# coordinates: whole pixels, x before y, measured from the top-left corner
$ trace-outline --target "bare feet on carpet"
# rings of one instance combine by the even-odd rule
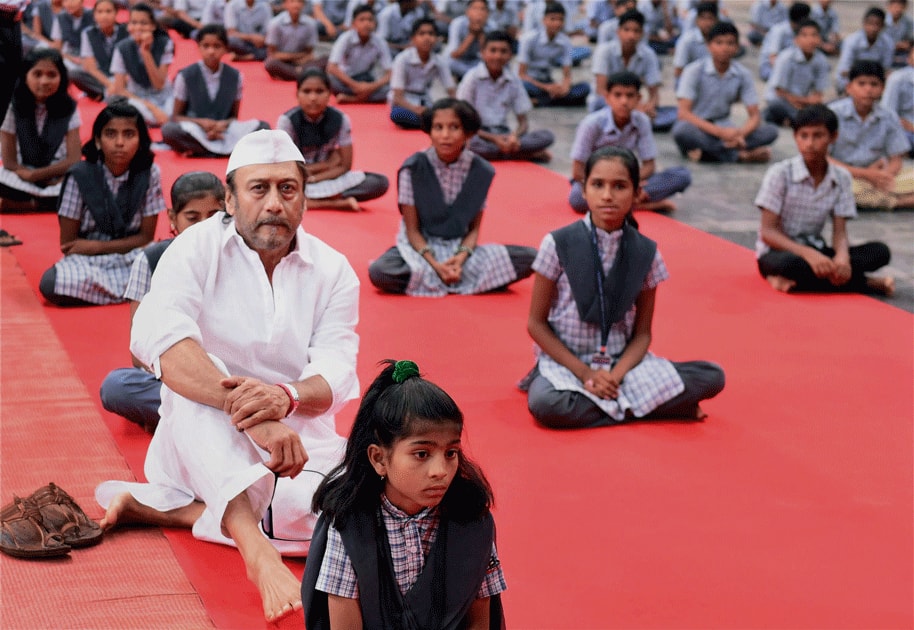
[[[202,503],[194,502],[186,506],[165,512],[160,511],[145,505],[136,500],[130,493],[122,493],[114,498],[109,505],[104,518],[98,523],[103,530],[108,530],[117,525],[139,524],[154,525],[166,527],[191,528],[202,513],[205,507]]]
[[[274,621],[302,609],[301,592],[301,583],[283,563],[279,554],[276,550],[271,547],[263,549],[263,553],[248,562],[247,576],[258,589],[262,598],[264,614],[267,621]]]
[[[770,161],[771,157],[771,150],[767,147],[758,147],[753,149],[745,150],[740,151],[738,155],[738,161],[744,163],[764,163]]]
[[[867,278],[867,286],[872,289],[890,298],[894,294],[895,288],[895,282],[893,277],[875,277],[871,278]]]
[[[789,292],[796,284],[796,282],[787,278],[780,276],[773,275],[771,276],[766,276],[766,279],[775,290],[783,292]]]

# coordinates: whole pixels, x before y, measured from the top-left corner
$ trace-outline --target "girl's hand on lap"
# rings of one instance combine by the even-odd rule
[[[603,399],[615,399],[618,395],[618,391],[621,381],[614,376],[609,371],[601,369],[594,370],[590,368],[584,377],[583,383],[586,390]]]

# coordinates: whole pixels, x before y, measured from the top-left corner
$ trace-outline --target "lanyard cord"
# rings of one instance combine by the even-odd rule
[[[603,266],[599,253],[596,231],[596,226],[591,222],[591,228],[590,232],[596,279],[599,300],[601,327],[601,334],[600,353],[605,356],[610,328],[606,312],[604,281]]]

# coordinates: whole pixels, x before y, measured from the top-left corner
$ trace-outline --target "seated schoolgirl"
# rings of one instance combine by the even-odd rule
[[[153,239],[159,212],[166,209],[161,187],[160,173],[150,149],[151,139],[141,113],[124,100],[117,100],[103,109],[94,122],[91,139],[83,146],[82,152],[86,159],[71,167],[63,183],[59,206],[60,242],[64,257],[44,273],[39,284],[40,291],[49,302],[61,306],[96,304],[101,305],[123,302],[131,265]]]
[[[267,123],[255,119],[244,121],[237,120],[242,96],[242,75],[237,69],[223,64],[221,60],[228,50],[228,38],[224,26],[216,24],[207,24],[198,30],[195,37],[202,60],[181,70],[175,78],[173,120],[162,126],[163,141],[177,152],[195,157],[229,156],[239,139],[248,133],[270,127]]]
[[[398,201],[402,219],[395,245],[369,265],[369,279],[383,292],[432,297],[450,293],[475,294],[501,289],[530,275],[536,250],[529,247],[495,244],[477,245],[487,193],[495,172],[491,164],[466,148],[466,144],[481,126],[480,116],[466,101],[448,98],[435,102],[422,116],[423,130],[430,136],[432,145],[429,149],[414,154],[405,161],[398,172]]]
[[[116,21],[118,8],[113,0],[96,0],[93,12],[94,26],[82,31],[79,52],[81,68],[71,74],[71,82],[93,100],[101,101],[113,87],[113,78],[110,68],[115,45],[129,36],[125,25]]]
[[[411,34],[411,46],[396,55],[392,64],[388,100],[391,106],[390,118],[398,126],[405,129],[420,129],[422,113],[433,103],[429,90],[437,77],[449,97],[454,97],[456,93],[456,85],[444,57],[434,52],[434,48],[437,42],[437,33],[434,20],[430,18],[420,18],[413,23]]]
[[[386,367],[369,387],[358,410],[343,462],[329,474],[314,493],[313,510],[321,513],[312,540],[302,586],[302,600],[307,628],[336,628],[444,628],[443,620],[453,621],[445,627],[502,629],[503,615],[500,593],[507,589],[496,549],[491,487],[480,469],[460,448],[464,417],[453,399],[439,387],[421,377],[417,365],[410,361],[386,361]],[[418,545],[410,562],[392,562],[392,553],[414,544]]]
[[[359,203],[381,197],[387,190],[390,184],[384,175],[352,170],[353,150],[350,119],[345,113],[328,105],[331,93],[329,76],[322,70],[312,67],[304,71],[298,79],[297,96],[299,105],[279,116],[276,127],[287,132],[301,151],[305,159],[307,172],[306,193],[309,208],[318,208],[360,211]]]
[[[103,407],[143,427],[149,432],[154,432],[159,420],[158,410],[161,403],[161,381],[155,376],[150,368],[131,355],[133,367],[116,369],[109,373],[101,384],[100,397]],[[194,171],[181,175],[174,183],[171,190],[171,206],[168,210],[172,234],[176,236],[192,225],[204,220],[223,210],[225,193],[223,184],[214,174],[202,171]],[[149,245],[133,262],[124,296],[130,303],[131,320],[142,299],[150,288],[152,276],[160,258],[173,241],[174,237]]]
[[[172,113],[174,97],[171,83],[168,78],[168,69],[174,57],[174,45],[166,32],[156,26],[154,10],[146,3],[138,3],[129,8],[128,37],[115,46],[110,68],[115,81],[109,97],[123,96],[128,98],[133,106],[140,111],[147,124],[151,126],[161,126],[169,120]]]
[[[31,51],[23,61],[18,82],[14,90],[11,103],[0,128],[0,156],[3,164],[0,168],[0,195],[3,210],[36,210],[53,211],[56,207],[62,179],[68,168],[78,161],[80,142],[79,131],[81,120],[75,102],[67,93],[68,74],[61,55],[56,49],[38,48]]]
[[[536,272],[527,329],[537,346],[537,364],[519,386],[528,391],[528,406],[535,419],[548,428],[585,428],[609,425],[627,420],[667,418],[703,419],[706,415],[698,404],[723,390],[724,374],[719,366],[705,361],[671,362],[649,352],[656,287],[669,275],[655,243],[639,233],[631,213],[639,190],[639,160],[627,149],[609,146],[592,153],[585,166],[584,195],[591,211],[582,219],[545,236],[533,267]]]

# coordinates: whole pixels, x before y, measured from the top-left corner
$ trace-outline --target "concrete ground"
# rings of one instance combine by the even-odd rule
[[[693,184],[684,194],[674,200],[678,206],[673,218],[753,250],[759,222],[759,213],[753,202],[766,170],[766,165],[730,165],[694,164],[681,157],[670,134],[658,134],[656,138],[659,151],[658,164],[661,168],[679,164],[688,165],[693,175]],[[890,298],[875,298],[910,312],[914,312],[914,212],[904,210],[892,212],[865,212],[849,224],[850,243],[856,244],[872,240],[884,241],[891,249],[892,261],[880,274],[893,276],[896,280],[896,294]],[[546,166],[568,177],[572,169],[569,153],[577,124],[585,112],[578,108],[547,108],[535,110],[531,116],[531,127],[550,128],[556,134],[556,142],[552,148],[553,160]],[[839,12],[844,35],[858,28],[864,11],[871,3],[854,0],[837,0],[834,4]],[[784,128],[773,148],[773,161],[789,158],[797,154],[791,130]],[[751,5],[751,0],[725,0],[724,5],[743,34]],[[664,85],[661,95],[661,105],[674,105],[672,57],[662,57]],[[758,50],[749,46],[746,55],[740,60],[757,78]],[[575,80],[590,80],[590,66],[588,61],[575,70]],[[744,116],[744,109],[735,107],[733,116],[738,120]],[[764,94],[764,84],[758,79],[756,86],[762,99]],[[825,233],[829,239],[832,231],[827,226]],[[569,219],[574,215],[569,207]]]

